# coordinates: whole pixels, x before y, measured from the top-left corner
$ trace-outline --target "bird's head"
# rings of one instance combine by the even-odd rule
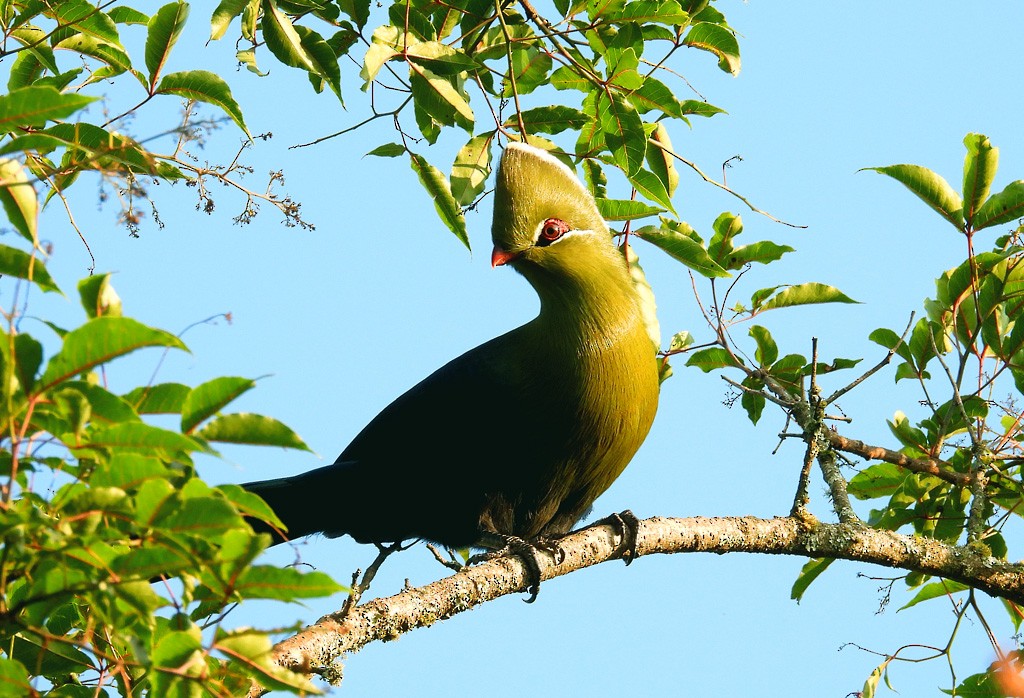
[[[497,174],[494,204],[492,266],[508,264],[527,277],[543,298],[546,289],[591,286],[611,276],[625,278],[625,264],[611,242],[609,230],[591,195],[572,170],[546,151],[521,143],[510,143],[505,149]]]

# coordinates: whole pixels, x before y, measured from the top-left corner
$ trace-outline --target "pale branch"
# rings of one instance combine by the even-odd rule
[[[828,435],[832,447],[837,450],[857,455],[868,460],[879,460],[897,465],[911,471],[934,476],[952,484],[963,487],[969,485],[970,475],[954,471],[952,465],[940,460],[932,459],[913,458],[903,453],[882,447],[870,445],[858,440],[845,437],[837,433],[830,431]]]
[[[859,523],[824,524],[808,518],[706,517],[676,518],[656,517],[639,522],[636,555],[700,552],[721,554],[741,552],[850,560],[906,570],[955,580],[1016,604],[1024,604],[1024,566],[985,555],[973,548],[952,545],[932,539],[871,528]],[[516,557],[504,557],[466,568],[447,578],[388,597],[371,600],[349,611],[347,615],[331,614],[273,648],[276,664],[306,675],[325,672],[342,654],[355,651],[373,641],[394,639],[413,629],[428,626],[498,597],[524,592],[530,584],[524,564]],[[614,525],[600,524],[575,532],[559,541],[565,559],[558,565],[548,555],[537,555],[542,580],[547,580],[619,557],[619,533]],[[249,698],[261,695],[266,691],[254,686]]]
[[[810,502],[809,491],[809,480],[812,467],[818,456],[819,447],[819,443],[817,439],[810,439],[808,442],[803,464],[798,481],[798,485],[790,515],[792,517],[805,517],[807,513],[807,506]]]
[[[847,482],[837,466],[835,451],[829,447],[819,451],[817,458],[824,479],[828,487],[833,503],[833,507],[841,522],[851,524],[861,522],[850,502],[847,490]]]

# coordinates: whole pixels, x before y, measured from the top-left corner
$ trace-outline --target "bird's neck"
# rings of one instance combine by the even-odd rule
[[[533,283],[541,300],[540,314],[535,321],[537,329],[550,339],[563,339],[584,352],[599,351],[610,348],[628,335],[633,334],[643,322],[637,298],[624,267],[610,266],[605,273],[585,275],[568,279],[561,279],[556,283]]]

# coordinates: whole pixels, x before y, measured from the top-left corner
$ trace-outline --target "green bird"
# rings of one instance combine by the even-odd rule
[[[247,489],[261,496],[282,520],[291,539],[322,531],[330,538],[347,534],[362,543],[380,543],[420,538],[450,547],[500,547],[510,541],[546,542],[566,534],[621,473],[647,435],[655,415],[659,393],[657,355],[626,265],[592,197],[571,169],[542,149],[511,142],[505,149],[498,171],[494,200],[492,266],[511,266],[531,283],[541,300],[538,317],[457,357],[392,402],[357,435],[333,464],[298,476],[246,484]]]

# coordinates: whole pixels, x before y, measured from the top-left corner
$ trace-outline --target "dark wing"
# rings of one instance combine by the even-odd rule
[[[560,448],[551,440],[566,430],[552,401],[558,402],[557,376],[547,376],[542,367],[527,364],[540,352],[523,347],[528,342],[519,329],[479,346],[449,362],[392,402],[357,435],[334,464],[296,477],[246,486],[264,496],[288,526],[293,538],[319,530],[331,535],[349,534],[361,542],[381,542],[420,537],[455,547],[469,546],[478,540],[481,514],[496,495],[526,486]]]

